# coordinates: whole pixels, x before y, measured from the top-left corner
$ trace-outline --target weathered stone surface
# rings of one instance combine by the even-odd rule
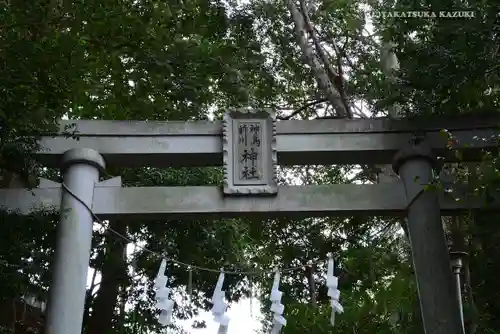
[[[274,113],[270,110],[253,110],[249,112],[232,111],[225,114],[223,122],[223,157],[224,179],[223,192],[227,195],[274,195],[277,191],[276,168],[277,164],[275,118]]]
[[[100,183],[96,185],[92,206],[94,213],[102,219],[141,220],[174,219],[202,219],[226,217],[244,217],[265,218],[283,216],[294,217],[368,215],[404,216],[408,203],[413,199],[408,199],[402,181],[369,185],[340,184],[336,185],[280,186],[276,197],[225,197],[218,187],[209,186],[193,187],[123,187]],[[0,205],[13,210],[17,209],[26,214],[34,208],[44,206],[59,209],[61,197],[61,187],[34,189],[30,191],[22,189],[0,189]],[[485,202],[479,198],[471,197],[457,202],[452,198],[440,197],[441,215],[451,215],[478,209],[500,211],[500,206],[496,202],[485,207]]]
[[[303,121],[297,120],[276,122],[276,141],[277,161],[279,165],[334,164],[391,164],[395,153],[406,146],[417,128],[426,134],[426,139],[433,150],[439,156],[446,157],[448,161],[456,160],[455,154],[446,149],[447,140],[440,133],[440,129],[447,128],[456,138],[460,147],[467,146],[462,155],[466,161],[480,161],[481,149],[497,149],[497,138],[500,133],[497,126],[499,120],[460,120],[436,121],[428,120],[424,123],[384,119],[338,120],[326,119],[322,120]],[[48,136],[42,139],[41,144],[45,149],[37,153],[37,158],[47,166],[57,167],[64,152],[72,148],[93,148],[103,156],[108,166],[131,167],[145,167],[223,166],[222,143],[222,122],[150,122],[128,121],[75,121],[76,129],[79,136],[79,140]]]

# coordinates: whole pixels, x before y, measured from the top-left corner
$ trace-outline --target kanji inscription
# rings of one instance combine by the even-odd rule
[[[270,112],[260,111],[248,112],[234,111],[225,114],[223,125],[224,177],[224,193],[228,195],[277,194],[276,175],[276,147],[274,114]]]
[[[238,177],[234,184],[242,184],[238,181],[261,180],[263,175],[262,168],[262,148],[261,144],[262,140],[261,123],[240,122],[238,125],[238,155],[239,159],[238,164]]]

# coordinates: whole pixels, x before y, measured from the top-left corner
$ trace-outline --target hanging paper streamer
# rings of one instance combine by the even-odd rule
[[[286,319],[282,315],[284,311],[284,306],[281,302],[283,292],[279,291],[280,273],[276,268],[273,285],[271,292],[270,299],[272,303],[271,306],[271,310],[274,314],[273,319],[273,326],[270,334],[279,334],[283,326],[286,326]]]
[[[163,258],[155,281],[156,298],[155,296],[156,302],[157,302],[156,307],[161,310],[159,318],[159,323],[166,326],[172,323],[172,316],[174,304],[174,301],[170,300],[170,289],[166,287],[167,282],[168,278],[165,274],[167,261]]]
[[[137,245],[135,244],[134,244],[132,252],[132,258],[131,263],[132,271],[133,275],[135,275],[137,271],[138,268],[137,263],[137,256],[136,249]]]
[[[250,290],[249,297],[250,312],[250,316],[253,320],[253,300],[254,296],[253,289],[253,283],[252,278],[251,276],[247,276],[247,277],[249,281],[249,292]]]
[[[190,266],[188,268],[188,294],[189,302],[192,303],[193,284],[192,271],[192,270]]]
[[[222,288],[224,280],[224,273],[222,268],[212,297],[212,302],[213,306],[211,311],[214,316],[214,320],[219,323],[219,327],[218,334],[227,334],[228,324],[230,319],[225,313],[228,305],[224,301],[225,294]]]
[[[339,314],[343,312],[343,308],[339,302],[340,292],[338,289],[338,278],[334,274],[334,263],[333,259],[331,255],[329,255],[328,258],[327,282],[326,284],[328,288],[328,295],[331,299],[331,305],[332,309],[331,318],[331,323],[334,327],[335,319],[335,313],[339,313]]]

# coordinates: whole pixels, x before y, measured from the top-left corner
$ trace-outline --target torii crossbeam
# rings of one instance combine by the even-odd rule
[[[121,221],[174,220],[244,217],[261,219],[279,217],[301,218],[308,217],[366,215],[375,216],[405,216],[411,199],[407,195],[402,181],[378,184],[358,185],[347,184],[296,186],[280,186],[277,196],[268,198],[223,197],[220,187],[210,186],[170,187],[121,187],[121,183],[117,180],[114,185],[97,183],[95,187],[91,205],[92,211],[102,219],[117,219]],[[44,207],[59,211],[62,195],[61,185],[54,183],[50,186],[28,191],[21,189],[0,189],[0,203],[6,207],[27,214],[39,208]],[[442,215],[455,215],[471,210],[499,210],[498,203],[489,203],[487,207],[481,198],[469,196],[460,198],[441,195],[439,201]]]
[[[433,120],[415,121],[379,119],[340,120],[326,119],[324,120],[301,120],[279,121],[276,125],[276,142],[279,165],[378,164],[391,164],[395,153],[406,146],[416,132],[424,134],[428,143],[437,155],[445,157],[449,160],[457,159],[447,148],[447,140],[441,133],[442,128],[452,132],[464,154],[464,160],[476,161],[480,159],[479,150],[497,148],[498,125],[500,120],[491,120],[458,119],[454,121]],[[68,150],[74,148],[93,148],[104,157],[108,166],[127,167],[169,167],[222,166],[222,122],[199,121],[195,122],[114,121],[66,121],[61,123],[61,130],[72,123],[79,140],[68,139],[63,136],[44,137],[41,144],[45,149],[37,153],[39,160],[47,166],[59,167],[62,155]]]

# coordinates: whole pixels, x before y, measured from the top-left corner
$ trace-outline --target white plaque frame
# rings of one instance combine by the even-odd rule
[[[225,195],[276,195],[278,191],[277,178],[276,121],[275,113],[270,107],[263,109],[245,109],[231,110],[225,113],[223,119],[223,168],[224,172],[223,191]],[[239,165],[237,161],[239,158],[239,139],[238,128],[241,123],[259,123],[262,135],[260,148],[261,160],[261,177],[257,180],[243,180],[239,179]]]

